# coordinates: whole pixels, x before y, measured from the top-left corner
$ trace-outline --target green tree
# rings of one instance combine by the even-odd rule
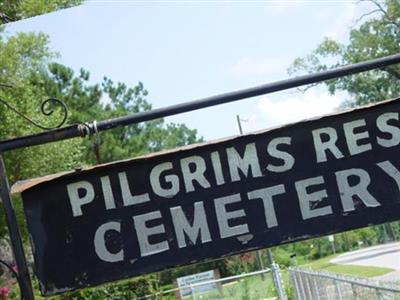
[[[305,72],[312,73],[334,68],[340,66],[400,53],[400,0],[361,0],[361,2],[372,4],[372,9],[355,21],[354,27],[350,32],[350,41],[346,44],[327,38],[311,53],[305,57],[296,59],[289,70],[292,75]],[[351,96],[342,106],[356,106],[398,97],[400,93],[400,65],[391,66],[324,82],[332,94],[338,91],[345,91]],[[385,242],[396,238],[395,234],[399,225],[390,223],[370,229],[375,232],[367,232],[374,242]],[[365,238],[366,232],[360,236],[352,233],[343,235],[343,250],[354,246],[354,239],[372,242]]]
[[[43,34],[26,34],[22,33],[4,40],[0,33],[0,83],[13,85],[13,88],[0,87],[0,98],[16,108],[20,112],[35,119],[37,122],[48,126],[57,121],[52,118],[48,119],[39,112],[40,103],[48,96],[29,82],[29,74],[46,67],[47,62],[55,56],[47,48],[48,39]],[[30,148],[25,150],[19,150],[5,153],[5,159],[9,179],[11,184],[20,179],[43,175],[72,167],[82,160],[83,147],[79,141],[62,142],[57,145],[48,145]],[[0,139],[4,140],[10,138],[38,132],[38,129],[33,127],[10,110],[0,102]],[[0,218],[0,237],[5,234],[4,218]],[[18,209],[18,214],[22,215],[22,210]],[[58,117],[56,111],[53,117]],[[15,205],[20,206],[19,200]]]
[[[58,109],[50,118],[41,114],[39,108],[42,101],[49,97],[55,97],[65,101],[70,110],[69,123],[80,123],[89,122],[133,114],[151,109],[151,105],[145,99],[148,93],[141,82],[136,87],[129,87],[121,83],[114,83],[110,78],[105,78],[101,84],[89,84],[89,72],[82,69],[76,77],[69,67],[50,62],[56,57],[48,48],[48,39],[44,34],[22,33],[6,39],[0,34],[0,84],[12,84],[13,88],[0,87],[0,97],[19,111],[40,123],[50,127],[58,122],[57,117]],[[123,127],[107,132],[101,133],[101,153],[103,162],[133,157],[134,156],[201,141],[197,136],[197,132],[188,128],[183,124],[166,124],[162,118],[149,122]],[[14,151],[8,152],[5,156],[8,173],[11,184],[21,179],[34,177],[72,168],[81,164],[92,164],[96,162],[92,149],[92,142],[88,139],[77,138],[72,140]],[[40,131],[0,103],[0,139],[4,140],[10,138],[35,133]],[[4,234],[4,224],[1,225],[0,232]]]
[[[61,9],[72,7],[81,4],[84,0],[0,0],[0,24],[18,20],[52,12]]]
[[[50,63],[47,68],[33,74],[30,78],[31,84],[38,87],[45,93],[64,100],[70,109],[70,123],[77,123],[91,122],[128,115],[150,110],[152,106],[146,99],[148,92],[140,81],[135,87],[129,87],[122,83],[115,83],[105,76],[101,84],[89,84],[90,77],[89,72],[82,69],[76,77],[70,68],[57,63]],[[101,146],[100,150],[102,162],[107,162],[111,161],[185,145],[201,141],[203,140],[197,137],[197,131],[190,129],[184,124],[165,123],[163,119],[158,119],[152,121],[118,128],[110,131],[101,133]],[[84,140],[86,163],[95,163],[95,158],[91,146],[92,141]]]
[[[81,70],[77,75],[68,67],[52,62],[56,56],[48,48],[48,39],[44,34],[22,33],[5,39],[0,31],[0,91],[0,97],[19,111],[46,126],[57,123],[57,109],[50,119],[42,115],[38,109],[43,99],[51,96],[64,100],[70,108],[70,123],[80,123],[106,119],[151,110],[151,105],[146,100],[147,92],[141,82],[132,88],[104,77],[102,84],[89,84],[89,72]],[[124,158],[201,141],[195,130],[191,130],[183,124],[166,124],[162,118],[153,121],[117,129],[101,134],[102,143],[101,150],[103,162]],[[71,140],[13,151],[5,153],[6,166],[11,185],[17,180],[35,177],[72,168],[80,164],[94,164],[95,160],[89,139],[76,138]],[[36,133],[41,131],[16,115],[0,102],[0,140]],[[132,287],[140,281],[139,279],[96,289],[73,293],[70,299],[94,299],[103,298],[110,294],[132,299]],[[15,202],[19,224],[24,224],[23,210],[18,198]],[[150,277],[141,278],[154,289],[158,288],[159,277]],[[0,238],[4,238],[7,234],[4,218],[0,218]],[[26,227],[22,226],[25,242],[28,236]],[[11,84],[13,88],[4,87]]]
[[[40,103],[48,96],[39,88],[30,84],[30,73],[34,73],[38,70],[46,68],[46,63],[55,56],[47,48],[48,42],[46,36],[39,34],[25,34],[21,33],[6,40],[0,38],[0,83],[12,84],[14,88],[0,88],[0,98],[4,100],[22,113],[33,118],[39,123],[49,126],[60,121],[53,118],[49,119],[39,112]],[[17,151],[6,153],[6,161],[8,168],[11,184],[18,179],[41,175],[58,170],[72,167],[76,162],[81,160],[79,153],[80,147],[76,140],[67,143],[65,141],[56,147],[50,145],[32,148],[25,151]],[[13,112],[1,104],[0,113],[0,117],[2,121],[0,125],[0,139],[4,140],[8,138],[24,135],[40,131],[19,117]],[[57,110],[53,116],[57,119]]]
[[[305,57],[296,59],[288,73],[295,74],[306,72],[312,73],[329,69],[343,65],[354,63],[385,56],[400,53],[400,1],[396,0],[363,0],[362,2],[372,3],[374,9],[360,17],[350,32],[350,38],[347,44],[341,43],[332,39],[327,38],[311,53]],[[396,65],[355,75],[343,77],[339,79],[327,81],[326,84],[330,92],[333,93],[340,90],[348,92],[351,98],[344,104],[352,106],[361,105],[400,96],[400,86],[398,83],[400,79],[400,66]]]

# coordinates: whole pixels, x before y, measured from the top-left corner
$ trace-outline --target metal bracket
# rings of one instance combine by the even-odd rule
[[[24,114],[19,111],[5,100],[0,97],[0,103],[1,103],[18,115],[34,126],[43,130],[50,130],[54,129],[59,128],[64,125],[68,117],[68,107],[63,101],[56,98],[49,98],[43,101],[40,106],[41,113],[46,116],[50,116],[54,113],[54,109],[51,108],[52,105],[60,106],[62,115],[62,120],[56,125],[51,127],[45,126],[32,119],[28,117]],[[0,88],[13,88],[13,86],[5,84],[0,84]]]
[[[101,164],[100,149],[101,140],[98,128],[97,127],[97,121],[95,120],[91,123],[83,123],[78,125],[78,129],[81,133],[81,137],[89,136],[90,139],[93,136],[95,136],[95,140],[92,143],[94,153],[95,153],[97,164]]]

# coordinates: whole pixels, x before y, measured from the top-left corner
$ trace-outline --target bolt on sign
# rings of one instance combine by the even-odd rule
[[[187,147],[37,179],[14,186],[14,192],[21,192],[34,252],[35,269],[43,294],[50,295],[178,266],[231,255],[245,251],[253,250],[400,219],[400,101],[395,100],[338,114],[292,124],[270,130]]]

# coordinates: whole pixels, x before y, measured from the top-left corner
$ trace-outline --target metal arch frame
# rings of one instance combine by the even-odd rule
[[[9,109],[31,124],[32,125],[43,130],[51,130],[57,128],[59,128],[64,125],[68,117],[68,109],[65,103],[62,101],[56,98],[49,98],[45,100],[41,103],[40,109],[42,114],[46,116],[51,116],[54,112],[54,110],[48,108],[47,106],[51,103],[59,105],[62,109],[62,113],[63,115],[62,119],[57,125],[50,127],[45,126],[32,119],[28,117],[24,114],[17,110],[14,106],[10,105],[7,101],[1,98],[0,99],[0,103],[4,105]]]
[[[367,71],[386,67],[395,64],[400,63],[400,54],[389,56],[325,71],[318,73],[305,75],[289,79],[274,82],[255,87],[222,94],[166,107],[138,113],[122,117],[97,122],[96,131],[100,132],[114,128],[142,122],[173,115],[227,103],[301,86],[320,82]],[[0,141],[0,197],[3,203],[4,210],[15,259],[17,264],[21,281],[21,292],[24,300],[33,300],[34,296],[28,267],[20,233],[12,203],[4,162],[2,157],[2,153],[7,151],[64,140],[76,137],[85,137],[86,135],[95,133],[93,124],[76,124],[55,129],[48,130],[38,134],[24,136],[16,138]]]

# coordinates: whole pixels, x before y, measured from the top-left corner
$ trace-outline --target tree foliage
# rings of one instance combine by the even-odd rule
[[[90,84],[90,77],[89,72],[82,69],[76,77],[70,68],[57,63],[50,63],[47,68],[32,74],[30,80],[32,85],[39,87],[44,93],[57,97],[65,101],[70,109],[70,123],[82,123],[109,119],[150,110],[152,106],[146,99],[148,92],[140,81],[135,87],[129,87],[122,83],[115,83],[105,76],[101,84]],[[197,136],[196,130],[192,130],[183,124],[165,123],[163,119],[158,119],[152,121],[128,126],[101,133],[101,158],[103,162],[111,161],[162,150],[201,141]],[[86,162],[95,163],[95,157],[91,148],[92,141],[84,140]]]
[[[350,32],[350,38],[348,43],[344,44],[329,38],[327,38],[311,53],[305,57],[296,59],[289,71],[293,74],[304,72],[312,73],[329,69],[343,65],[360,62],[393,54],[400,54],[400,1],[396,0],[364,0],[360,2],[367,2],[372,4],[374,8],[369,12],[365,14],[355,23],[354,27]],[[355,75],[343,77],[339,79],[327,81],[326,84],[332,94],[340,90],[348,92],[351,97],[347,102],[347,105],[361,105],[400,96],[400,66],[396,65]]]
[[[68,67],[52,62],[55,56],[48,48],[48,38],[44,34],[22,33],[6,38],[0,26],[0,98],[23,114],[48,127],[57,120],[43,116],[38,109],[46,97],[59,98],[65,101],[70,108],[70,123],[81,123],[121,116],[151,109],[151,105],[146,100],[147,92],[141,82],[133,88],[121,83],[115,83],[107,77],[99,84],[89,84],[89,72],[82,70],[77,75]],[[164,120],[160,119],[154,121],[118,129],[102,134],[102,162],[131,157],[141,154],[200,141],[195,130],[191,130],[182,124],[165,124]],[[76,139],[67,141],[8,152],[4,156],[11,184],[20,179],[33,177],[72,168],[77,165],[95,163],[91,142],[86,139]],[[81,4],[84,0],[0,0],[0,24],[22,19]],[[35,133],[39,130],[19,117],[2,103],[0,103],[0,140]],[[24,219],[20,201],[15,201],[17,218],[23,225]],[[0,238],[7,234],[4,218],[0,218]],[[23,239],[27,239],[26,227],[22,226]],[[103,291],[114,291],[114,287]],[[57,115],[58,110],[54,111],[53,116]]]
[[[18,20],[52,12],[61,9],[72,7],[81,4],[84,0],[0,0],[0,23],[4,23]]]
[[[127,115],[151,109],[151,105],[145,99],[148,93],[141,82],[132,88],[120,83],[115,83],[106,77],[101,84],[89,84],[89,72],[82,69],[76,77],[70,68],[53,62],[55,55],[48,49],[48,39],[44,34],[21,33],[6,39],[0,32],[0,85],[0,98],[17,109],[21,113],[48,127],[58,122],[59,112],[56,107],[52,107],[55,111],[50,118],[40,113],[40,106],[43,100],[49,97],[54,97],[65,101],[70,109],[70,123],[81,123]],[[102,143],[100,149],[103,162],[133,157],[142,154],[201,141],[197,136],[197,132],[188,128],[183,124],[166,124],[162,118],[151,122],[120,128],[101,134]],[[18,180],[35,177],[73,168],[80,165],[89,165],[97,163],[92,148],[93,140],[77,138],[76,139],[7,152],[5,158],[9,179],[11,184]],[[0,103],[0,140],[36,133],[40,131]],[[6,233],[4,219],[0,217],[0,237]],[[16,201],[17,209],[20,221],[24,220],[19,201]],[[4,86],[12,84],[12,88]]]
[[[48,38],[42,34],[20,34],[7,38],[0,33],[0,84],[13,84],[13,88],[0,88],[0,98],[5,100],[23,113],[40,122],[51,126],[56,120],[43,117],[38,110],[41,101],[47,97],[55,97],[65,101],[70,109],[69,123],[84,123],[137,113],[149,110],[153,107],[146,99],[148,92],[141,82],[132,88],[122,83],[116,83],[106,77],[99,83],[91,83],[89,71],[81,69],[77,74],[70,68],[54,61],[55,55],[48,49]],[[400,2],[396,0],[368,0],[376,8],[358,22],[364,22],[351,30],[349,44],[343,44],[327,38],[307,57],[297,59],[290,70],[292,73],[321,71],[341,65],[358,62],[400,52]],[[126,158],[146,153],[188,144],[200,141],[195,130],[189,129],[183,124],[166,124],[162,118],[153,121],[115,129],[109,132],[101,133],[101,157],[103,162]],[[6,153],[5,157],[11,183],[20,179],[33,177],[72,168],[80,164],[96,164],[90,139],[77,139]],[[163,284],[170,283],[175,277],[216,267],[220,269],[223,276],[233,275],[234,269],[238,267],[251,271],[256,265],[248,254],[217,262],[178,268],[161,273],[159,277],[142,278],[92,290],[85,290],[65,296],[74,299],[96,299],[114,295],[122,298],[133,295],[132,290],[137,291],[142,287],[141,296],[154,290],[160,280]],[[352,97],[352,106],[399,96],[400,67],[394,66],[326,82],[331,93],[341,90],[347,91]],[[368,246],[400,235],[400,228],[398,224],[393,227],[376,226],[335,235],[335,244],[337,252],[350,250],[359,247],[359,241]],[[333,253],[331,245],[326,236],[318,239],[295,243],[275,248],[274,253],[276,260],[283,265],[291,265],[290,254],[295,253],[307,259],[313,259]],[[66,1],[23,0],[0,2],[0,11],[4,11],[12,18],[22,18],[78,4],[82,1]],[[18,117],[3,106],[0,106],[0,140],[38,132],[38,130]],[[6,234],[4,219],[0,217],[0,237]],[[16,201],[19,220],[23,220],[20,202]]]
[[[362,2],[371,4],[372,9],[356,20],[354,26],[350,32],[350,37],[348,43],[342,43],[326,37],[308,56],[296,59],[289,70],[292,75],[306,72],[313,73],[322,71],[345,65],[400,53],[400,0],[360,0]],[[329,92],[333,94],[338,91],[345,91],[352,97],[344,102],[342,106],[356,106],[398,97],[400,93],[400,65],[396,65],[324,82],[328,88]],[[365,228],[336,235],[336,242],[338,252],[350,250],[358,246],[358,242],[363,242],[364,245],[371,245],[395,239],[399,235],[400,227],[398,223],[388,223],[383,225]],[[312,249],[309,254],[313,259],[329,254],[330,246],[326,238],[316,239],[319,246]],[[307,242],[297,243],[301,249]]]
[[[57,123],[57,108],[51,118],[42,115],[39,109],[41,102],[48,97],[60,98],[69,106],[69,123],[83,123],[123,116],[149,110],[153,107],[146,99],[148,93],[141,82],[131,88],[122,83],[115,83],[106,76],[100,84],[91,84],[89,72],[83,69],[76,75],[70,68],[54,62],[56,56],[48,49],[48,37],[42,34],[22,33],[6,38],[0,33],[0,98],[37,122],[48,126]],[[196,132],[183,124],[165,123],[162,118],[153,121],[121,128],[101,133],[101,157],[103,162],[132,157],[142,154],[201,141]],[[4,154],[9,178],[11,184],[18,180],[34,177],[72,168],[84,164],[88,165],[96,163],[92,148],[92,140],[77,138],[70,140],[8,152]],[[153,291],[158,285],[159,279],[152,276],[124,282],[89,291],[85,290],[65,296],[77,299],[94,299],[107,297],[107,295],[142,296]],[[0,136],[1,140],[39,132],[40,130],[31,125],[0,103]],[[20,198],[13,201],[20,226],[25,224]],[[0,220],[0,238],[6,237],[7,233],[4,216]],[[140,292],[134,285],[143,281],[149,286]],[[29,237],[25,226],[21,226],[23,237],[26,243]],[[3,85],[12,85],[12,88]]]
[[[39,110],[41,103],[48,96],[37,86],[30,84],[30,75],[46,67],[46,63],[55,56],[48,49],[46,36],[39,34],[26,34],[22,33],[6,40],[0,39],[0,83],[11,84],[13,88],[5,87],[0,88],[0,98],[17,109],[21,113],[30,117],[39,123],[49,126],[58,120],[50,119],[41,114]],[[7,153],[5,157],[11,183],[19,179],[42,175],[71,167],[81,160],[79,141],[61,142],[59,146],[49,145],[36,147],[23,151],[19,150]],[[38,132],[38,129],[34,127],[1,104],[0,113],[0,139],[4,140],[10,138]],[[54,118],[58,117],[55,111]]]

